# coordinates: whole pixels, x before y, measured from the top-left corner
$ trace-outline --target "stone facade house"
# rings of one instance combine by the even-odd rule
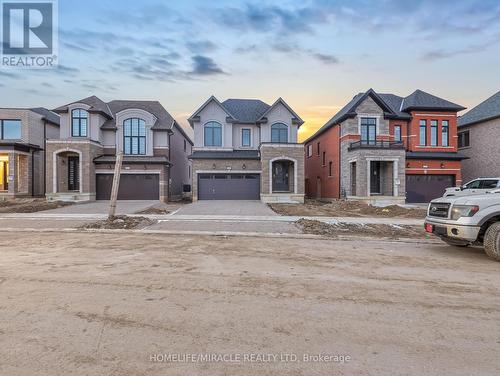
[[[193,164],[193,200],[261,200],[265,202],[304,202],[304,161],[303,146],[297,140],[297,132],[303,121],[281,97],[271,106],[259,100],[231,99],[221,102],[212,95],[188,120],[194,131],[194,145],[191,157]]]
[[[59,138],[59,116],[44,108],[21,109],[17,108],[0,108],[0,197],[45,196],[45,142],[47,138]]]
[[[163,107],[158,101],[139,101],[117,100],[106,103],[94,95],[54,109],[60,115],[61,121],[60,137],[47,140],[47,191],[46,195],[49,200],[66,200],[81,201],[109,199],[112,185],[114,166],[118,150],[124,154],[118,198],[125,200],[166,200],[181,197],[184,185],[190,185],[190,163],[188,159],[192,143],[182,128]]]
[[[436,197],[441,196],[445,188],[461,183],[461,161],[466,157],[457,152],[457,112],[463,110],[463,107],[419,90],[406,97],[402,97],[392,94],[380,94],[371,89],[366,92],[358,94],[329,121],[305,142],[305,166],[306,194],[310,197],[326,199],[344,198],[362,200],[368,202],[427,202]]]
[[[480,177],[500,177],[500,150],[499,146],[500,132],[500,92],[498,92],[470,110],[458,119],[458,147],[461,153],[470,158],[462,162],[462,173],[464,183]]]

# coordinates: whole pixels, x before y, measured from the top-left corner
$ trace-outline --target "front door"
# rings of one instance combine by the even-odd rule
[[[350,195],[352,196],[356,196],[357,194],[356,182],[357,182],[356,172],[357,166],[356,167],[356,162],[352,162],[351,165],[351,182],[350,180],[351,190]]]
[[[371,164],[370,171],[370,193],[373,194],[380,194],[381,192],[380,187],[381,189],[380,175],[381,167],[380,169],[381,163],[377,161],[371,161],[370,166]]]
[[[79,190],[79,157],[75,156],[69,156],[68,159],[68,190],[71,191],[75,191]]]
[[[289,192],[289,162],[285,161],[279,161],[273,163],[273,191],[280,192]]]

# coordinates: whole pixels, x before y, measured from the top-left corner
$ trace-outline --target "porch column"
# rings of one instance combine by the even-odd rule
[[[367,177],[366,181],[367,191],[367,197],[370,197],[371,187],[371,160],[367,159]]]
[[[8,184],[8,193],[13,195],[17,193],[18,189],[17,178],[17,171],[18,167],[17,154],[13,152],[12,152],[8,154],[9,158]]]

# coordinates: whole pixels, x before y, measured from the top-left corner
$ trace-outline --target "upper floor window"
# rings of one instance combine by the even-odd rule
[[[447,120],[442,120],[441,136],[442,142],[442,146],[446,146],[445,147],[449,146],[449,121]]]
[[[399,142],[403,141],[402,140],[402,138],[401,125],[395,125],[394,128],[394,141]]]
[[[17,140],[22,138],[22,124],[21,120],[0,120],[0,133],[1,139],[6,140]]]
[[[320,142],[318,142],[317,145],[317,156],[320,156]]]
[[[184,144],[183,142],[184,152],[188,151],[187,150],[187,143],[185,139],[183,140]]]
[[[376,131],[377,119],[375,118],[361,118],[360,123],[361,138],[361,142],[365,144],[371,144],[376,143]]]
[[[427,137],[427,121],[425,120],[420,120],[419,143],[420,146],[425,146],[427,143],[426,139]]]
[[[222,126],[220,123],[211,121],[205,124],[204,127],[204,146],[217,147],[222,147]]]
[[[432,120],[430,121],[431,129],[431,146],[437,146],[438,144],[438,121],[436,120]]]
[[[251,131],[252,130],[244,128],[246,129],[242,129],[242,139],[241,143],[242,147],[250,147],[251,145]]]
[[[72,132],[71,130],[72,137],[87,137],[88,123],[88,111],[81,109],[75,109],[70,113],[72,114],[71,119],[71,126]]]
[[[322,165],[325,166],[326,164],[326,153],[327,152],[323,151],[322,156]]]
[[[288,127],[286,124],[280,123],[276,123],[271,126],[271,142],[276,143],[287,143],[288,141]]]
[[[458,146],[459,148],[468,147],[470,146],[470,136],[469,131],[465,131],[463,132],[459,132],[458,135]]]
[[[312,156],[313,152],[313,145],[311,144],[310,143],[307,147],[307,156],[310,157]]]
[[[333,171],[333,165],[332,161],[329,161],[328,176],[330,176],[331,178]]]
[[[125,120],[123,124],[124,132],[124,154],[131,155],[142,155],[146,154],[146,128],[144,119],[135,118],[131,118]]]

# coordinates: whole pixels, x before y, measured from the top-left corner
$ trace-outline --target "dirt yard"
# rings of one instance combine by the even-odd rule
[[[0,375],[389,375],[492,375],[500,373],[499,349],[500,293],[499,264],[491,261],[479,249],[462,249],[435,244],[371,241],[350,241],[229,237],[201,237],[130,234],[3,232],[0,241]],[[194,357],[215,353],[214,361]]]
[[[362,236],[397,239],[404,238],[408,238],[433,239],[433,237],[425,232],[422,226],[393,225],[379,224],[345,224],[347,223],[330,224],[314,220],[301,219],[295,223],[301,229],[303,233],[327,236],[332,237],[338,237],[339,235]]]
[[[47,210],[59,208],[65,206],[72,205],[72,203],[66,202],[48,202],[43,198],[18,198],[14,199],[8,199],[4,201],[0,201],[0,213],[30,213]]]
[[[132,217],[123,215],[119,215],[110,219],[98,221],[93,222],[84,224],[79,228],[86,229],[139,229],[147,227],[158,222],[144,217]]]
[[[393,205],[385,207],[372,206],[362,202],[354,201],[338,200],[331,202],[324,202],[316,200],[308,200],[303,204],[270,204],[269,206],[276,212],[281,215],[300,216],[319,216],[342,217],[388,217],[411,218],[424,218],[427,210],[418,208],[405,208],[397,205]]]

